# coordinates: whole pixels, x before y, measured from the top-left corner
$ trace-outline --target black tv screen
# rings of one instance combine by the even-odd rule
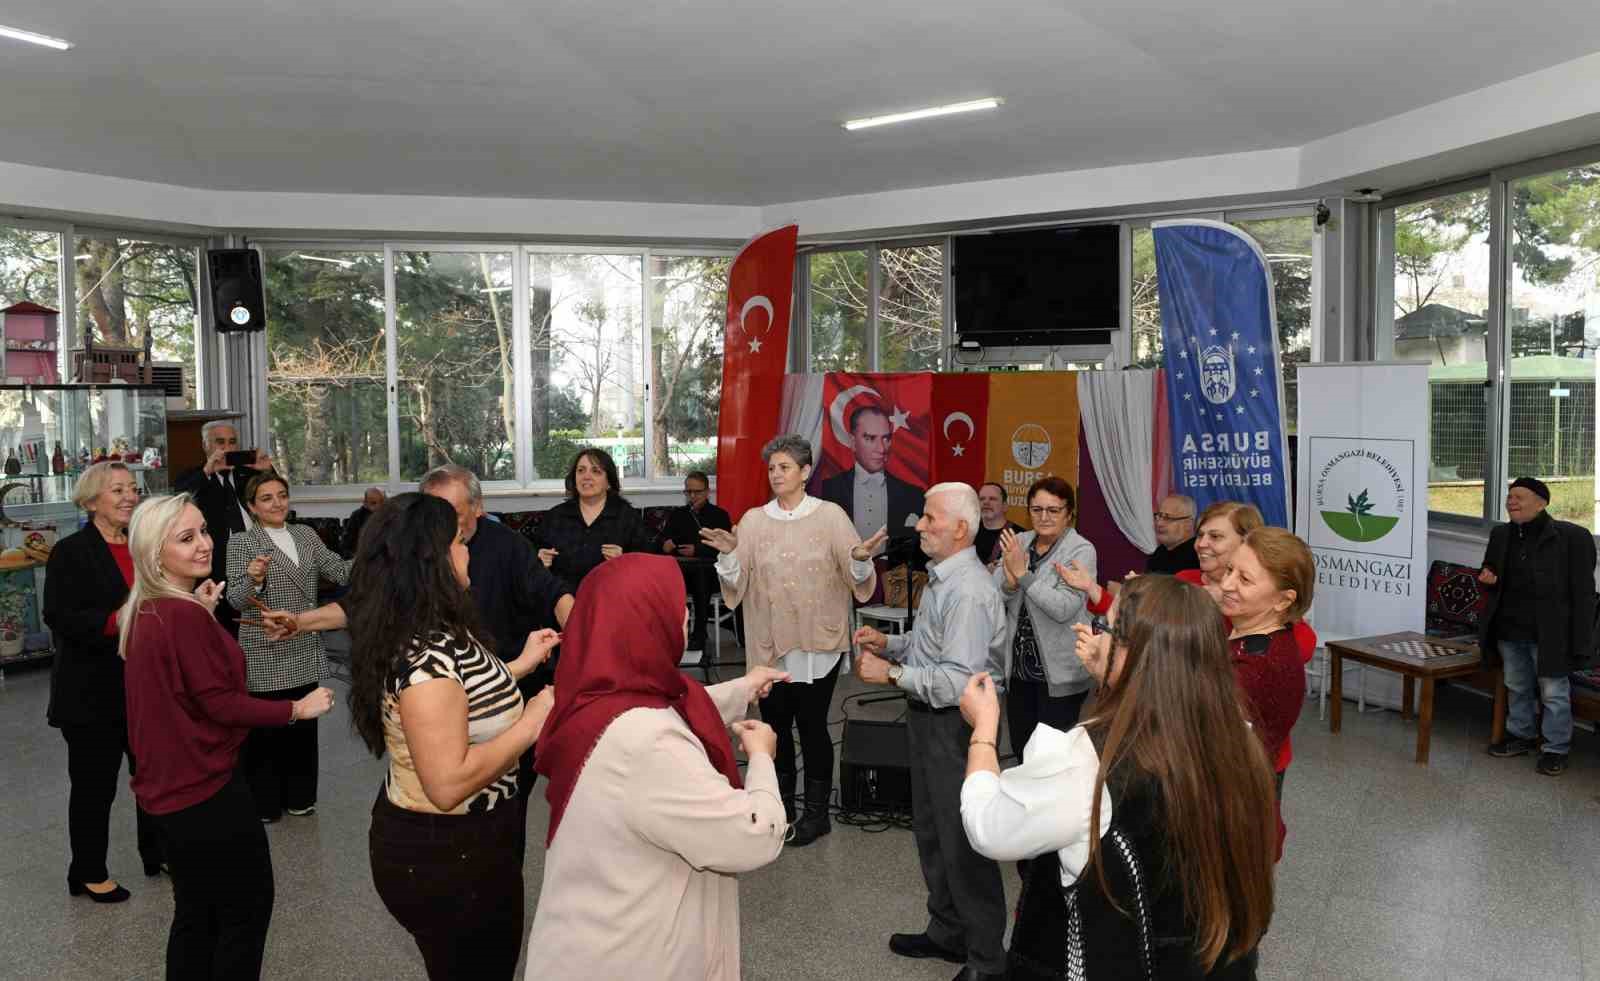
[[[976,340],[987,346],[1103,344],[1120,325],[1119,226],[1095,225],[959,236],[953,242],[953,272],[956,333],[962,340]]]

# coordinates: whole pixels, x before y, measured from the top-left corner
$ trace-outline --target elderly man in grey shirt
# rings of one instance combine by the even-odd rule
[[[923,933],[891,935],[890,950],[905,957],[936,957],[964,965],[956,981],[1003,977],[1006,966],[1003,944],[1006,913],[1004,889],[999,866],[972,849],[960,819],[960,794],[971,731],[957,709],[961,693],[972,674],[987,670],[998,683],[1006,677],[1005,652],[1006,616],[1001,595],[972,546],[981,519],[976,493],[965,483],[943,483],[929,489],[918,529],[922,549],[930,558],[929,577],[912,634],[889,637],[868,626],[856,631],[859,677],[870,684],[893,684],[907,692],[915,839],[928,892],[929,921]]]

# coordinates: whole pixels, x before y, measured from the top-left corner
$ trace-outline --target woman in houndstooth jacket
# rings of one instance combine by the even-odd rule
[[[272,610],[302,612],[316,607],[319,578],[343,585],[348,582],[351,563],[330,550],[309,526],[287,523],[290,497],[285,479],[272,471],[254,476],[246,488],[246,504],[254,519],[251,527],[230,537],[227,550],[227,601],[242,614],[239,642],[245,653],[248,691],[260,699],[295,700],[314,690],[325,676],[326,654],[321,634],[310,631],[280,642],[268,640],[257,619],[250,617],[257,598]],[[278,820],[284,810],[299,817],[314,814],[317,788],[318,746],[315,720],[289,727],[253,730],[245,746],[244,764],[260,818],[267,823]]]

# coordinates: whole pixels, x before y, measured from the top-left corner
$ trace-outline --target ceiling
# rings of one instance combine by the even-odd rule
[[[425,3],[414,0],[134,0],[111,5],[96,0],[0,0],[0,23],[68,38],[78,46],[63,54],[0,40],[0,161],[206,188],[642,201],[754,205],[1277,147],[1291,147],[1600,50],[1600,21],[1571,0],[1524,0],[1510,17],[1499,0],[1230,1],[1215,6],[1186,0],[993,0],[985,5],[945,0],[812,0],[790,3],[457,0]],[[1000,111],[848,134],[838,124],[847,118],[988,96],[1006,98]]]

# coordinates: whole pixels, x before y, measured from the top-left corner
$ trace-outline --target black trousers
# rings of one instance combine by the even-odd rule
[[[260,819],[278,819],[285,808],[305,809],[316,804],[318,780],[318,738],[317,719],[299,721],[291,725],[252,729],[244,747],[245,770]],[[318,686],[310,684],[277,691],[252,693],[253,697],[271,700],[294,701],[309,694]]]
[[[1035,729],[1042,722],[1064,732],[1075,726],[1088,695],[1087,691],[1073,695],[1058,697],[1050,697],[1047,683],[1023,680],[1014,677],[1007,683],[1006,710],[1011,750],[1021,760],[1023,750]]]
[[[154,817],[166,842],[174,892],[175,911],[167,948],[167,981],[244,981],[259,978],[274,899],[274,880],[267,838],[245,780],[237,775],[212,798],[172,814]]]
[[[913,808],[913,830],[928,897],[929,920],[925,931],[931,940],[951,950],[967,950],[967,964],[981,973],[1002,974],[1007,966],[1003,943],[1007,914],[1003,882],[998,864],[976,853],[967,838],[960,812],[960,795],[972,730],[954,707],[934,710],[912,699],[907,714]]]
[[[457,815],[437,815],[406,810],[391,803],[381,788],[372,811],[369,847],[374,887],[390,913],[415,939],[431,981],[508,981],[513,977],[521,946],[524,915],[522,864],[517,858],[526,808],[514,799],[486,812]]]
[[[98,883],[110,879],[106,863],[108,849],[110,812],[117,792],[122,760],[126,755],[130,777],[135,772],[136,764],[128,745],[126,724],[118,722],[104,725],[65,725],[60,728],[67,744],[69,780],[68,826],[71,855],[68,877],[77,882]],[[138,849],[144,864],[154,866],[163,861],[159,832],[148,814],[136,805],[136,829]]]
[[[832,738],[828,726],[828,715],[842,657],[826,675],[811,683],[775,683],[769,695],[759,703],[761,718],[775,730],[778,742],[775,769],[781,773],[796,773],[794,729],[798,727],[806,779],[833,781],[834,759]]]
[[[680,561],[679,566],[684,579],[686,590],[691,600],[690,629],[687,648],[704,650],[708,639],[708,625],[710,617],[710,600],[712,587],[717,575],[711,562],[690,564]]]

